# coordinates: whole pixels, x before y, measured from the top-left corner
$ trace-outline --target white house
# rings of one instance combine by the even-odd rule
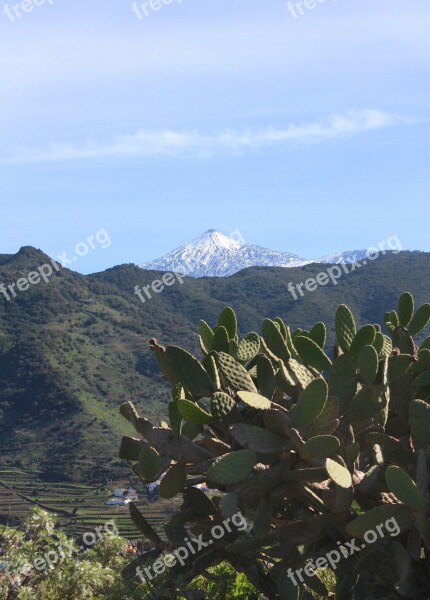
[[[106,501],[106,505],[108,506],[123,505],[125,504],[125,500],[122,498],[114,497],[116,498],[111,498]]]

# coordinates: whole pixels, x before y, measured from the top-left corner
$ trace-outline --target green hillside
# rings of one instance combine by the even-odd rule
[[[199,352],[196,333],[199,318],[213,324],[222,306],[231,305],[238,314],[241,333],[260,329],[262,318],[280,316],[293,328],[311,325],[321,319],[332,323],[338,303],[346,302],[360,319],[381,323],[386,306],[394,306],[400,293],[410,289],[419,304],[430,299],[430,253],[404,253],[383,257],[340,278],[337,285],[330,284],[313,292],[305,291],[303,298],[295,301],[288,289],[289,282],[299,283],[327,269],[327,265],[311,265],[293,269],[259,268],[247,269],[229,278],[185,279],[183,285],[175,284],[143,304],[134,293],[134,287],[148,285],[161,274],[143,270],[134,265],[122,265],[94,275],[84,276],[65,269],[53,274],[48,283],[40,282],[8,301],[0,294],[0,462],[3,467],[48,473],[52,480],[72,480],[99,483],[128,474],[127,467],[117,457],[121,435],[132,432],[118,413],[118,406],[126,400],[135,401],[146,415],[158,419],[164,415],[169,393],[161,378],[153,354],[148,349],[148,338],[155,337],[165,345],[174,342],[194,352]],[[0,281],[7,286],[50,260],[35,248],[24,247],[15,255],[0,255]]]

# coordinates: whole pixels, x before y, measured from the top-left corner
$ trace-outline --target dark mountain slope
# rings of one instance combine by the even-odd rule
[[[0,455],[3,462],[28,468],[40,467],[51,473],[78,479],[98,479],[123,473],[124,466],[117,458],[120,436],[129,431],[128,425],[118,414],[119,403],[130,399],[136,401],[147,416],[154,418],[163,416],[169,397],[147,343],[149,337],[156,336],[163,344],[176,343],[198,354],[197,328],[200,317],[213,324],[221,308],[229,303],[238,313],[241,332],[259,330],[263,317],[282,316],[291,327],[307,327],[322,319],[331,327],[337,305],[344,302],[351,306],[359,321],[382,322],[385,310],[395,307],[400,292],[410,289],[419,303],[430,300],[430,253],[402,253],[382,258],[340,278],[337,285],[330,284],[313,292],[304,291],[304,297],[295,301],[288,289],[289,282],[298,283],[327,270],[328,266],[313,264],[298,268],[253,268],[244,270],[228,278],[185,279],[183,285],[176,283],[143,304],[133,292],[136,285],[145,286],[162,275],[129,264],[118,266],[101,273],[85,276],[63,269],[53,274],[48,283],[41,282],[9,301],[0,294]],[[0,281],[7,285],[50,260],[41,252],[27,246],[15,255],[0,255]],[[330,330],[329,350],[334,341]]]

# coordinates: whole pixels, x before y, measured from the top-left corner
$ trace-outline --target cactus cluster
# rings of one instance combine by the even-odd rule
[[[351,309],[342,304],[335,315],[336,345],[333,352],[326,350],[326,326],[320,322],[309,330],[291,331],[281,318],[264,320],[261,335],[252,331],[239,340],[236,315],[230,307],[223,310],[214,329],[202,320],[199,330],[201,361],[179,347],[151,344],[163,374],[172,389],[169,411],[170,424],[157,427],[138,414],[132,403],[123,404],[120,411],[133,425],[142,438],[123,438],[119,457],[133,461],[133,471],[147,483],[164,475],[159,493],[167,499],[182,493],[183,505],[165,526],[166,540],[160,538],[134,506],[131,514],[144,535],[155,543],[157,553],[179,545],[189,532],[208,540],[211,528],[239,509],[253,525],[246,534],[233,530],[182,565],[177,565],[168,572],[172,583],[181,575],[187,581],[221,561],[228,561],[270,599],[295,600],[312,590],[323,597],[329,595],[320,573],[305,577],[300,588],[292,586],[286,575],[289,569],[298,569],[355,537],[359,538],[388,519],[395,518],[400,530],[398,537],[387,535],[361,549],[360,553],[343,559],[335,570],[337,600],[366,600],[370,598],[430,598],[430,337],[418,347],[412,336],[420,334],[430,319],[430,303],[415,309],[412,294],[406,293],[399,298],[398,308],[385,314],[386,334],[378,324],[367,324],[358,329]],[[193,486],[202,483],[210,489],[208,495]]]

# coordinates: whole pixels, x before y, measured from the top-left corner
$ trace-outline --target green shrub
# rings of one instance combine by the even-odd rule
[[[0,531],[0,598],[7,600],[17,599],[22,600],[133,600],[141,597],[139,590],[129,581],[121,577],[121,572],[130,562],[126,549],[126,542],[117,535],[105,533],[88,551],[82,552],[75,541],[55,527],[56,517],[36,507],[30,511],[23,531],[4,528]]]

